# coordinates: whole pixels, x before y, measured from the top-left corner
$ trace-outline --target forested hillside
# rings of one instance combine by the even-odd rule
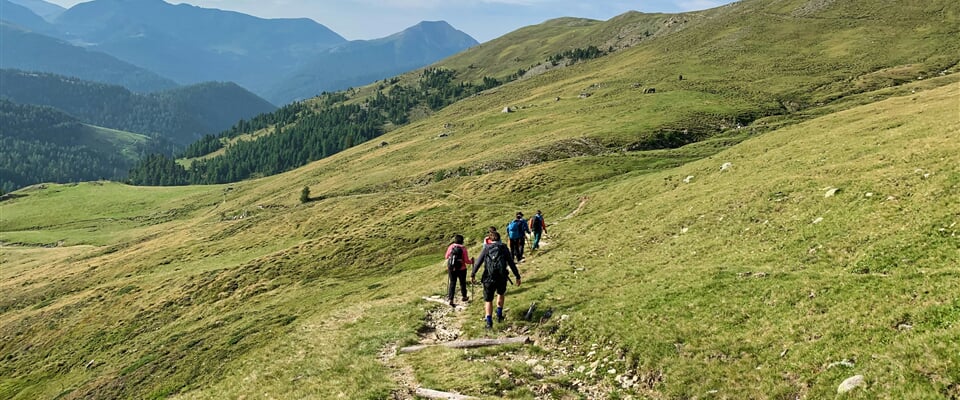
[[[252,177],[271,175],[293,169],[382,135],[388,127],[407,124],[414,109],[438,110],[458,100],[498,85],[500,81],[488,77],[479,85],[455,81],[455,71],[436,69],[423,70],[417,86],[400,85],[397,80],[381,84],[382,88],[373,98],[367,98],[358,103],[350,102],[344,93],[324,94],[311,103],[294,103],[269,114],[261,115],[249,121],[242,121],[229,130],[217,135],[209,135],[189,146],[185,153],[186,157],[197,157],[219,150],[228,141],[232,143],[222,155],[195,160],[187,170],[162,156],[145,159],[131,171],[130,182],[141,185],[202,184],[234,182]],[[254,140],[229,140],[237,137],[263,131],[267,133]]]
[[[146,154],[170,151],[170,144],[165,148],[161,143],[144,136],[106,130],[84,124],[75,118],[49,107],[16,104],[9,101],[0,99],[0,157],[0,190],[7,192],[32,184],[48,182],[62,183],[105,179],[112,180],[124,180],[134,161]]]
[[[227,129],[241,119],[272,111],[275,107],[251,93],[233,84],[227,83],[206,83],[149,94],[134,93],[123,87],[87,81],[53,74],[28,72],[16,70],[0,70],[0,95],[16,103],[51,106],[76,117],[81,121],[99,126],[143,134],[171,141],[182,146],[193,142],[204,135],[218,132]]]

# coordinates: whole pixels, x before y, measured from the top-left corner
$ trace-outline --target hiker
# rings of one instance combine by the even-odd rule
[[[492,243],[484,246],[480,254],[478,262],[474,264],[471,275],[471,282],[476,283],[476,273],[480,266],[484,264],[484,270],[481,280],[483,287],[485,318],[486,328],[492,328],[492,303],[495,292],[498,296],[496,314],[498,323],[503,321],[503,308],[505,300],[506,285],[509,279],[508,264],[516,279],[516,285],[520,286],[521,278],[516,265],[506,245],[502,243],[499,233],[493,231],[490,235]]]
[[[510,246],[511,253],[517,262],[523,262],[524,257],[523,253],[525,244],[526,235],[530,233],[527,222],[523,217],[523,213],[517,211],[516,218],[507,225],[507,230]]]
[[[532,250],[536,250],[539,248],[539,244],[542,234],[546,233],[546,226],[541,210],[537,210],[536,215],[529,220],[530,226],[530,230],[533,236]]]
[[[467,255],[467,246],[463,246],[463,235],[457,234],[453,236],[453,241],[447,249],[447,254],[443,256],[447,259],[447,273],[450,277],[450,285],[447,289],[447,299],[450,300],[450,307],[457,307],[456,303],[453,302],[453,296],[457,290],[457,281],[460,280],[460,289],[461,299],[465,302],[468,300],[467,295],[467,264],[473,264],[473,259]]]
[[[467,269],[466,264],[473,264],[474,260],[468,257],[467,247],[463,245],[464,241],[464,237],[459,234],[455,234],[452,243],[449,245],[445,255],[447,262],[449,280],[448,293],[447,297],[451,307],[455,307],[454,298],[457,280],[459,280],[461,288],[462,302],[468,302],[466,275]]]

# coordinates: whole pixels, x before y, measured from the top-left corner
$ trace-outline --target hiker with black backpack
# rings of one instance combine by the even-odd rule
[[[507,225],[507,230],[510,246],[511,253],[517,262],[523,262],[525,241],[526,235],[530,233],[527,222],[523,217],[523,213],[517,211],[516,218]]]
[[[537,210],[536,215],[530,219],[530,229],[532,233],[533,237],[533,241],[531,250],[536,250],[539,248],[539,244],[542,234],[546,233],[546,225],[541,210]]]
[[[499,233],[491,232],[489,236],[493,242],[484,246],[479,257],[479,261],[474,264],[471,275],[471,282],[476,283],[476,274],[480,266],[484,264],[484,271],[481,279],[485,305],[485,322],[487,328],[492,328],[492,304],[495,292],[497,296],[497,322],[502,322],[504,318],[503,311],[507,283],[509,279],[508,264],[516,279],[516,285],[520,287],[521,279],[519,272],[508,247],[502,243]]]
[[[449,245],[445,255],[449,279],[448,296],[449,303],[451,307],[455,307],[454,298],[457,280],[460,282],[462,298],[463,303],[468,301],[466,275],[467,269],[466,264],[473,264],[474,260],[469,258],[467,249],[464,245],[464,237],[459,234],[454,235],[453,242]]]

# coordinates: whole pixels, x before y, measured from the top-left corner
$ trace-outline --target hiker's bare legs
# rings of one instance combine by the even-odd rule
[[[499,295],[498,293],[497,298],[497,305],[500,309],[501,308],[504,306],[505,300],[505,295]],[[488,314],[486,315],[490,315],[490,309],[488,309],[487,312]]]

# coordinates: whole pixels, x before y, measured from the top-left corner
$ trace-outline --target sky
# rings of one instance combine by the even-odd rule
[[[525,26],[533,25],[558,17],[577,17],[605,20],[631,10],[651,13],[656,12],[672,13],[708,9],[732,2],[731,0],[366,0],[165,0],[172,4],[186,3],[202,7],[241,12],[263,18],[310,18],[327,27],[349,40],[381,38],[399,32],[422,21],[445,21],[481,42],[488,41]],[[46,0],[67,8],[83,1],[73,0]]]

